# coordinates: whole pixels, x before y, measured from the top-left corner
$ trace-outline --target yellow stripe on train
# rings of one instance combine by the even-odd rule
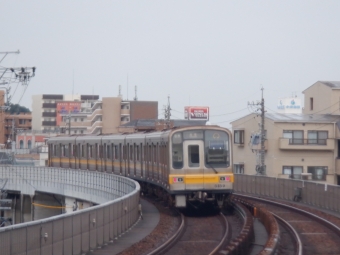
[[[213,174],[192,174],[188,175],[169,175],[169,184],[192,184],[213,183],[233,183],[234,181],[234,176],[231,174],[217,174],[219,175]]]

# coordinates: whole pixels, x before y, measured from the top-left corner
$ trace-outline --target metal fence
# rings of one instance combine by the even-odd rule
[[[32,194],[35,190],[70,196],[102,204],[75,212],[26,223],[0,228],[0,254],[82,254],[110,242],[129,229],[139,218],[139,210],[138,212],[140,186],[137,182],[123,177],[110,174],[78,170],[53,168],[11,167],[0,167],[0,177],[6,190],[20,190],[26,194]]]
[[[340,186],[302,180],[286,179],[262,176],[248,175],[235,175],[234,192],[244,194],[276,198],[291,201],[295,200],[301,203],[314,206],[336,212],[340,212]]]

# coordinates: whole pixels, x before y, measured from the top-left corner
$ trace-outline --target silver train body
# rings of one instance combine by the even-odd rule
[[[232,190],[234,178],[232,168],[231,134],[229,130],[215,126],[191,126],[162,131],[130,134],[119,134],[92,136],[75,136],[53,137],[48,140],[49,151],[48,166],[107,172],[128,177],[140,182],[144,192],[152,192],[166,200],[177,207],[186,207],[188,203],[203,203],[209,201],[222,205]]]

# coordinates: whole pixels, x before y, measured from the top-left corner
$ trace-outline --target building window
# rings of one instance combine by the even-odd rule
[[[244,164],[234,164],[234,168],[233,170],[234,174],[244,174]]]
[[[308,131],[308,144],[312,144],[325,145],[327,144],[328,135],[328,131]]]
[[[82,121],[80,122],[83,122],[83,118],[79,119]]]
[[[20,140],[20,149],[23,149],[24,148],[24,144],[23,140]]]
[[[244,144],[244,130],[235,130],[234,133],[234,143],[237,144]]]
[[[315,180],[326,180],[326,176],[328,173],[328,167],[322,166],[315,166],[313,167],[308,167],[307,169],[308,173],[311,173],[312,175],[312,179]]]
[[[31,149],[32,148],[32,144],[31,140],[28,140],[28,149]]]
[[[82,135],[84,131],[82,130],[80,132]]]
[[[296,179],[301,179],[301,175],[303,171],[303,167],[301,166],[283,166],[283,171],[281,172],[285,175],[289,175],[289,178]]]
[[[313,98],[311,96],[310,101],[310,110],[313,110]]]
[[[303,131],[297,130],[284,130],[283,133],[283,138],[285,138],[289,139],[289,144],[303,144]]]

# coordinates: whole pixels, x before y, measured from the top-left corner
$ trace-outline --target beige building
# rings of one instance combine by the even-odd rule
[[[118,133],[118,127],[134,120],[143,119],[156,119],[158,116],[158,102],[154,101],[125,101],[120,98],[122,97],[104,97],[101,101],[93,102],[89,104],[85,103],[81,104],[81,109],[78,113],[62,114],[63,121],[60,123],[60,127],[65,130],[65,133],[76,134],[107,134]]]
[[[303,91],[305,104],[302,114],[275,114],[265,113],[265,157],[266,173],[268,176],[299,179],[304,178],[332,184],[340,184],[340,153],[338,149],[340,145],[340,82],[319,81]],[[261,123],[261,117],[256,114],[250,114],[231,123],[233,131],[233,153],[234,173],[256,174],[256,166],[260,164],[260,138],[259,123]]]

